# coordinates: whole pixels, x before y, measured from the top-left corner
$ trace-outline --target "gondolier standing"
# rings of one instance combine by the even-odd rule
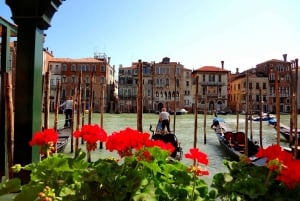
[[[162,108],[162,110],[159,115],[159,119],[162,124],[162,131],[163,133],[166,126],[167,128],[168,133],[170,133],[170,115],[166,110],[166,108]]]
[[[73,101],[71,96],[69,96],[67,100],[59,106],[62,107],[64,107],[65,118],[65,122],[64,127],[71,127],[72,119],[72,115]]]

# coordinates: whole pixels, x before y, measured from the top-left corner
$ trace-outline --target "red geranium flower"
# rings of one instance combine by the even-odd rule
[[[98,141],[104,142],[106,140],[107,136],[107,134],[105,130],[101,128],[96,124],[94,125],[84,125],[81,129],[81,131],[75,131],[74,133],[74,137],[79,138],[77,137],[82,137],[85,141],[92,144]]]
[[[58,133],[53,129],[46,129],[42,131],[40,131],[35,133],[32,140],[29,142],[30,146],[37,145],[42,146],[47,144],[51,142],[53,143],[57,143],[58,139]]]
[[[285,184],[288,188],[293,189],[300,183],[300,171],[299,173],[300,165],[300,160],[291,160],[293,161],[289,161],[287,164],[283,165],[282,169],[280,173],[277,177],[276,179],[280,181]]]
[[[56,151],[55,144],[57,143],[58,139],[58,133],[53,129],[46,129],[42,131],[40,131],[35,133],[32,140],[29,143],[30,146],[36,145],[40,146],[40,154],[46,154],[47,157]]]
[[[82,137],[85,142],[86,140],[88,152],[89,151],[97,149],[96,148],[96,143],[97,141],[104,142],[107,138],[107,134],[105,130],[101,128],[96,124],[94,125],[84,125],[81,129],[81,131],[75,131],[73,135],[77,138]]]
[[[208,159],[206,154],[202,152],[200,152],[198,148],[191,148],[190,151],[190,153],[186,153],[185,156],[186,158],[190,159],[195,160],[199,163],[201,163],[205,165],[209,164],[208,163]]]
[[[118,132],[113,132],[112,135],[108,136],[106,143],[106,149],[110,151],[116,150],[121,157],[122,157],[134,154],[132,152],[134,149],[139,150],[146,144],[148,143],[150,135],[147,133],[143,133],[136,130],[129,128],[124,129]]]

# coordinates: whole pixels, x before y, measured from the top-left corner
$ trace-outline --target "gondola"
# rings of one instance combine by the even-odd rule
[[[282,137],[288,141],[290,141],[290,129],[289,127],[284,125],[285,124],[281,124],[280,127],[280,133]],[[298,145],[300,142],[300,132],[298,129],[297,135],[298,141]],[[295,140],[295,136],[293,136],[293,143]],[[273,127],[276,129],[276,126]]]
[[[161,131],[161,126],[159,121],[158,123],[155,130],[153,130],[153,127],[151,123],[149,129],[152,133],[151,139],[154,140],[160,140],[166,143],[171,143],[175,148],[175,149],[171,155],[170,154],[171,158],[172,158],[179,161],[183,159],[182,158],[183,152],[181,146],[180,148],[180,143],[179,143],[177,138],[174,132],[171,131],[170,133],[165,133]]]
[[[266,113],[262,113],[262,116],[258,115],[248,117],[252,119],[252,121],[268,121],[273,119],[276,118],[273,114]]]
[[[216,135],[220,143],[220,144],[228,154],[233,160],[239,161],[241,156],[246,154],[245,153],[245,133],[243,132],[236,132],[231,130],[226,124],[223,118],[215,117],[214,116],[213,123],[211,127],[211,128],[215,130]],[[254,156],[258,151],[259,147],[256,142],[255,144],[252,140],[248,139],[248,154],[247,156],[251,159],[249,160],[254,161],[258,159]]]
[[[56,148],[57,153],[63,153],[68,143],[70,136],[70,132],[71,134],[70,128],[63,128],[58,130],[58,139],[57,143]]]

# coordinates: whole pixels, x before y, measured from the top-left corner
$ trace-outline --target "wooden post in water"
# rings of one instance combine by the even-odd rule
[[[60,92],[61,88],[60,81],[57,81],[56,90],[55,104],[54,119],[54,130],[57,131],[58,127],[58,117],[60,105]]]
[[[295,108],[294,115],[295,113],[294,117],[295,125],[294,123],[295,127],[294,129],[295,135],[295,144],[294,157],[296,160],[298,153],[298,129],[297,125],[298,121],[297,123],[298,109],[298,103],[297,99],[298,95],[298,59],[295,59],[295,104],[294,102],[295,107],[293,108]]]
[[[143,68],[142,61],[140,60],[138,60],[138,86],[137,103],[137,130],[141,132],[143,132],[142,120],[143,106],[143,80],[142,82],[143,72],[142,73]]]
[[[246,96],[245,99],[246,97],[245,103],[246,101],[246,106],[245,123],[245,155],[248,156],[248,121],[249,105],[249,82],[248,71],[246,71],[246,88],[245,92]]]
[[[80,111],[81,107],[81,91],[82,87],[81,89],[82,77],[82,71],[80,71],[78,83],[77,90],[77,107],[76,124],[76,130],[79,131],[80,129],[80,117],[81,109]],[[79,140],[77,137],[75,140],[75,150],[76,152],[79,148]]]
[[[77,95],[76,89],[75,85],[73,86],[74,90],[74,94],[72,94],[73,98],[72,96],[73,101],[72,110],[71,128],[70,132],[71,134],[71,153],[73,153],[74,149],[74,145],[73,136],[74,126],[75,112],[77,105],[78,104],[76,99]]]
[[[259,93],[260,97],[260,120],[259,135],[260,147],[263,147],[262,140],[262,119],[263,105],[262,93],[262,89],[260,87],[259,91],[260,95]]]
[[[279,75],[277,70],[275,70],[275,88],[276,104],[276,124],[277,140],[277,145],[281,146],[280,145],[280,101],[279,86],[278,87],[279,83],[278,84],[279,80]]]
[[[7,109],[7,122],[6,120],[7,128],[7,132],[6,137],[7,135],[6,143],[7,159],[7,163],[5,167],[5,172],[6,178],[10,178],[9,179],[13,177],[13,172],[11,167],[13,166],[14,162],[13,158],[14,152],[14,120],[13,116],[14,110],[13,104],[12,85],[12,76],[11,72],[7,73],[6,71],[4,75],[4,80],[6,80],[6,88],[5,95],[6,93],[5,100],[5,106]]]
[[[237,96],[237,100],[236,111],[236,130],[238,133],[239,129],[239,117],[240,107],[241,97],[239,96],[241,96],[238,92]]]
[[[291,99],[290,106],[291,104],[290,119],[290,125],[289,138],[289,144],[290,148],[292,146],[294,142],[293,143],[294,130],[293,132],[294,124],[294,119],[295,113],[294,115],[295,109],[295,91],[295,81],[294,66],[293,66],[295,62],[294,60],[291,60],[291,64],[290,71],[289,71],[291,79],[290,86],[290,95]]]
[[[206,93],[205,100],[204,115],[204,126],[203,124],[204,130],[204,144],[206,144],[206,125],[207,111],[207,104],[208,98],[207,100],[207,95]]]
[[[81,126],[84,126],[85,124],[85,108],[86,100],[86,96],[85,96],[86,94],[84,93],[84,100],[82,100],[80,105],[81,109],[81,115],[82,113],[81,120]],[[81,143],[83,146],[84,142],[84,140],[82,137],[81,139]],[[85,88],[86,90],[86,87]]]
[[[198,119],[197,120],[198,112],[198,91],[199,85],[198,87],[199,83],[199,77],[200,76],[196,75],[196,91],[195,96],[194,111],[195,120],[194,123],[194,144],[193,144],[194,146],[192,147],[196,148],[197,146],[197,135]],[[195,166],[195,162],[194,160],[194,164]]]
[[[103,128],[104,128],[103,122],[104,116],[104,83],[101,83],[101,90],[100,105],[100,127]],[[103,149],[103,144],[101,141],[99,144],[99,149]]]
[[[90,92],[89,107],[88,120],[88,124],[91,124],[92,116],[93,109],[93,105],[94,91],[93,93],[94,87],[93,89],[94,85],[93,87],[94,79],[94,74],[92,73],[90,77]]]
[[[43,107],[44,111],[44,126],[43,124],[44,129],[50,128],[49,127],[49,110],[50,105],[49,101],[50,95],[49,96],[50,90],[50,75],[49,71],[47,71],[44,76],[44,83],[43,81],[44,88],[43,86],[44,92],[44,109]]]
[[[176,106],[177,108],[176,103],[177,89],[177,81],[176,70],[176,66],[175,64],[174,74],[175,82],[175,86],[174,101],[174,110],[173,125],[173,131],[175,134],[176,126]]]

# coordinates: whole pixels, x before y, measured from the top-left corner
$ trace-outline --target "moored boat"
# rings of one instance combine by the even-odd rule
[[[290,140],[290,135],[291,131],[290,127],[287,126],[283,124],[280,124],[280,133],[282,137],[288,141]],[[300,132],[298,129],[297,133],[298,145],[300,142]],[[295,140],[295,136],[293,136],[293,143]],[[276,126],[273,127],[276,129]]]
[[[70,128],[63,128],[58,130],[58,139],[56,147],[57,153],[63,153],[68,143],[70,136],[71,132]]]
[[[220,144],[232,159],[238,161],[242,155],[245,155],[245,144],[246,146],[245,139],[245,133],[240,131],[236,132],[231,130],[226,124],[224,120],[224,119],[216,117],[213,120],[213,125],[211,126],[215,131],[217,137],[220,143]],[[248,138],[248,152],[247,156],[253,161],[257,159],[255,155],[258,151],[259,147],[257,144]]]
[[[253,120],[251,121],[261,121],[259,120],[264,121],[268,121],[275,118],[276,116],[272,114],[268,113],[262,113],[261,117],[260,115],[256,115],[249,117]]]

